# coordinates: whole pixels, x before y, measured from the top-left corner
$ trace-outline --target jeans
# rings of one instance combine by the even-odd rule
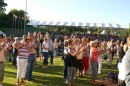
[[[93,80],[97,79],[98,71],[98,63],[94,61],[90,61],[92,70],[92,77],[91,75],[92,79]]]
[[[68,78],[67,77],[67,60],[66,62],[67,55],[65,54],[63,54],[64,67],[64,79]]]
[[[11,62],[11,59],[13,55],[13,51],[11,50],[8,51],[9,57],[9,62]]]
[[[53,64],[53,57],[54,59],[53,52],[51,51],[49,51],[50,59],[50,63]]]
[[[74,78],[76,73],[76,67],[67,67],[67,72],[68,70],[67,77],[68,82],[74,82]]]
[[[112,61],[114,56],[114,51],[112,51]]]
[[[109,54],[108,52],[107,57],[107,64],[108,66],[112,66],[112,54]]]
[[[34,65],[35,58],[35,54],[30,54],[28,58],[28,63],[26,71],[26,78],[27,80],[31,80],[32,78],[32,72]]]
[[[16,66],[16,61],[17,55],[15,54],[13,54],[12,65],[13,66],[17,67]]]
[[[58,48],[54,48],[54,53],[56,57],[58,54]]]
[[[67,65],[65,61],[64,62],[64,79],[68,78],[67,77]]]
[[[43,52],[44,59],[43,62],[44,65],[48,65],[48,52]]]

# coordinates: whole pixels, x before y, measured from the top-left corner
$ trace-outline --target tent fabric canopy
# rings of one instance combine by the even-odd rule
[[[107,34],[106,30],[104,30],[99,34]]]
[[[59,22],[49,21],[31,21],[27,23],[27,25],[32,26],[32,25],[35,26],[74,26],[87,27],[96,27],[109,28],[125,28],[119,24],[105,23],[95,23],[81,22],[61,22],[57,21]]]
[[[0,35],[3,35],[1,36],[6,37],[6,34],[1,31],[0,30]]]

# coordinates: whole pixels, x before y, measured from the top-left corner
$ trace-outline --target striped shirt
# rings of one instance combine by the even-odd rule
[[[29,54],[28,50],[24,47],[20,48],[19,51],[18,58],[23,59],[28,59]]]

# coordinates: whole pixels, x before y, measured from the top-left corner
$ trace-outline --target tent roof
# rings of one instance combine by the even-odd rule
[[[3,37],[6,37],[6,34],[1,31],[0,30],[0,35],[3,35]]]
[[[108,28],[106,27],[113,28],[124,28],[124,26],[122,26],[119,24],[105,23],[95,23],[81,22],[61,22],[57,21],[59,22],[51,21],[31,21],[26,24],[28,25],[36,25],[36,26],[40,25],[43,26],[41,25],[46,26],[74,26],[87,27],[97,27]]]

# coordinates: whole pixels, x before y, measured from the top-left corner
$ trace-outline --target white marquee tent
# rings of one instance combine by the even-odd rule
[[[107,34],[106,30],[104,30],[99,34]]]
[[[6,34],[1,31],[0,30],[0,35],[3,35],[3,37],[6,37]]]
[[[122,26],[119,24],[103,23],[95,23],[81,22],[59,22],[49,21],[51,22],[45,21],[30,21],[30,22],[26,24],[29,26],[74,26],[87,27],[95,27],[108,28],[115,28],[120,29],[125,27],[123,26]]]

